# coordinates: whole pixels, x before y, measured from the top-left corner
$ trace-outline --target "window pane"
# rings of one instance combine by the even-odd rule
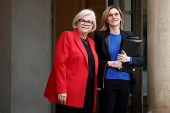
[[[125,17],[125,30],[127,31],[131,31],[131,15],[124,14],[126,15],[124,15]]]
[[[131,11],[131,0],[125,0],[125,11]]]

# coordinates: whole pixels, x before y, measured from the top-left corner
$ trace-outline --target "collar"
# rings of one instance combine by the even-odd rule
[[[105,37],[108,37],[110,34],[110,29],[107,29],[105,32]],[[126,33],[125,32],[127,31],[124,31],[120,30],[120,33],[122,37],[126,37]]]

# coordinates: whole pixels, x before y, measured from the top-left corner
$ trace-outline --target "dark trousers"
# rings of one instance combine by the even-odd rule
[[[99,103],[99,113],[103,113],[104,103],[105,105],[104,100],[104,89],[100,89],[102,90],[98,91]]]
[[[86,89],[86,92],[84,102],[84,107],[82,108],[73,107],[59,104],[56,104],[56,113],[92,113],[93,105],[93,89]]]
[[[106,79],[105,82],[105,88],[103,92],[104,93],[99,94],[99,98],[99,99],[103,99],[101,98],[100,97],[102,95],[104,96],[103,100],[100,100],[99,101],[99,107],[101,107],[101,104],[102,106],[103,107],[98,110],[102,109],[103,113],[127,113],[127,110],[129,98],[131,90],[131,85],[129,81],[124,80],[110,79]],[[100,101],[104,102],[102,103]]]

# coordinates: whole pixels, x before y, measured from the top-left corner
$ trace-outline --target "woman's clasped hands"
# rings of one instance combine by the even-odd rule
[[[130,57],[128,57],[126,53],[124,53],[126,52],[122,50],[122,54],[118,54],[117,59],[117,61],[124,63],[126,62],[130,62]]]
[[[129,58],[123,50],[122,49],[122,54],[118,54],[117,59],[116,61],[108,61],[108,65],[109,67],[118,68],[118,69],[122,68],[122,63],[129,62],[130,62],[130,56]]]
[[[119,61],[108,61],[108,66],[114,68],[118,68],[118,69],[122,68],[122,63]]]

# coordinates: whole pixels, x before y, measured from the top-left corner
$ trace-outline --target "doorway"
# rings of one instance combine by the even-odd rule
[[[52,11],[53,19],[53,39],[52,37],[53,42],[52,46],[54,54],[54,50],[56,41],[60,35],[63,31],[71,31],[73,30],[72,26],[72,22],[76,14],[83,9],[87,8],[91,9],[95,12],[96,16],[97,27],[96,31],[97,31],[101,28],[100,25],[103,12],[106,8],[108,6],[113,4],[119,6],[119,7],[122,11],[124,13],[125,19],[125,30],[129,31],[133,31],[134,35],[140,37],[140,39],[143,39],[143,32],[142,25],[143,27],[142,10],[142,1],[140,0],[91,0],[73,0],[69,1],[59,0],[53,0],[53,5],[54,10]],[[143,79],[142,72],[142,68],[137,68],[136,71],[136,84],[133,88],[132,94],[131,98],[129,102],[129,109],[128,113],[143,113],[143,86],[142,88],[143,84],[142,77]],[[94,31],[88,35],[88,36],[93,39],[94,35]],[[98,100],[97,98],[97,102],[96,113],[100,112],[99,111],[98,104]],[[143,47],[141,47],[141,51],[143,51]]]

